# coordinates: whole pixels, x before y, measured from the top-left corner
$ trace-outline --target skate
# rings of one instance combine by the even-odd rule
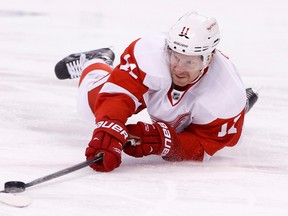
[[[113,67],[113,63],[115,58],[115,55],[113,51],[109,48],[103,48],[95,50],[94,50],[81,53],[77,53],[71,54],[63,59],[57,63],[54,70],[56,75],[58,79],[70,79],[79,78],[81,75],[83,67],[84,62],[96,58],[101,59],[111,67]]]
[[[246,113],[248,113],[257,101],[258,99],[258,93],[253,90],[255,89],[250,88],[246,88],[246,97],[247,97],[245,109],[246,111]]]

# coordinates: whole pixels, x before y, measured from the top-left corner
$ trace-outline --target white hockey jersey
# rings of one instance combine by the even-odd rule
[[[125,123],[130,116],[145,108],[146,107],[152,121],[163,121],[171,125],[177,132],[180,143],[175,157],[170,160],[203,160],[205,154],[211,156],[216,152],[226,146],[234,146],[238,141],[241,135],[245,112],[246,95],[244,86],[235,67],[228,58],[223,55],[218,51],[215,52],[213,60],[205,71],[204,75],[195,83],[188,86],[184,91],[180,91],[173,88],[169,67],[169,58],[166,51],[165,35],[160,34],[139,39],[130,44],[121,56],[121,62],[113,71],[107,81],[98,84],[94,82],[94,88],[90,89],[88,96],[89,105],[97,120],[107,117],[119,120]]]

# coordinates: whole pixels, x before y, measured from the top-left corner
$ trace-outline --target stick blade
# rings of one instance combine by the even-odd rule
[[[12,207],[17,207],[21,208],[29,206],[32,202],[32,201],[33,200],[28,197],[20,195],[16,195],[9,193],[0,193],[0,202],[1,202],[7,205],[14,206]]]

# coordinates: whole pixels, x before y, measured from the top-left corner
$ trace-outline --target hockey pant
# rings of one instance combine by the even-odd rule
[[[111,67],[102,60],[100,59],[93,59],[86,62],[83,67],[82,73],[80,77],[78,88],[77,110],[81,118],[85,120],[94,124],[96,119],[90,106],[95,103],[94,101],[102,86],[106,82],[110,75],[112,71]]]

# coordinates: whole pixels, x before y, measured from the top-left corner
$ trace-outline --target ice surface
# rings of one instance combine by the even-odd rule
[[[222,37],[219,47],[237,66],[247,87],[251,86],[260,89],[260,100],[247,116],[241,145],[221,151],[208,162],[202,163],[192,162],[168,163],[157,157],[147,157],[143,159],[135,159],[124,155],[121,167],[110,173],[96,173],[88,167],[57,179],[27,189],[24,194],[34,199],[32,205],[21,210],[0,204],[0,216],[97,215],[105,216],[123,215],[127,216],[162,215],[249,215],[253,216],[288,215],[288,136],[287,123],[288,91],[286,66],[288,43],[288,24],[287,7],[284,0],[266,1],[256,0],[252,1],[204,0],[200,1],[182,0],[175,1],[163,0],[154,1],[110,0],[103,1],[83,0],[12,0],[2,1],[0,11],[0,149],[0,185],[4,185],[5,181],[16,180],[27,182],[84,161],[84,151],[91,135],[92,127],[81,120],[76,113],[77,80],[58,81],[54,74],[54,66],[58,60],[71,53],[114,45],[117,64],[120,54],[128,44],[139,37],[159,31],[165,31],[183,14],[188,10],[195,10],[200,13],[216,17],[220,25]],[[143,114],[140,118],[145,120],[147,116]]]

